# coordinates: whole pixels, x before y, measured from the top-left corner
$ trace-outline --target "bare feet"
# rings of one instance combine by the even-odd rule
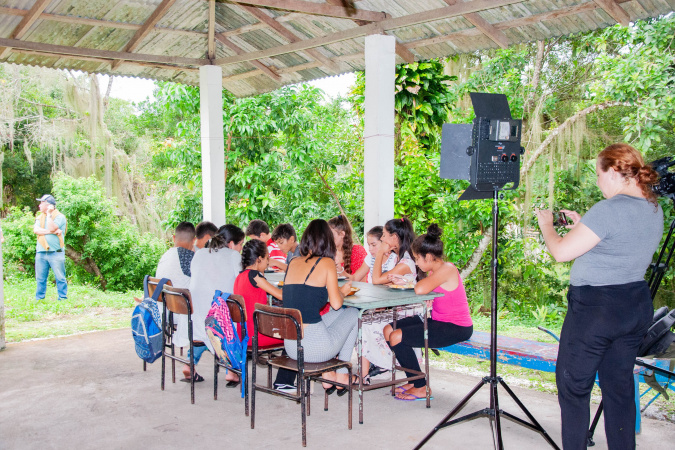
[[[400,394],[404,393],[414,386],[413,385],[412,383],[407,383],[407,384],[396,387],[395,392],[397,395]]]
[[[236,381],[236,382],[240,381],[240,379],[238,375],[230,370],[228,370],[226,375],[225,377],[226,381]]]
[[[426,386],[421,387],[417,388],[411,385],[411,387],[405,391],[400,393],[397,393],[396,398],[403,400],[410,400],[410,401],[426,397]],[[431,396],[431,390],[430,393]]]
[[[322,377],[328,380],[333,381],[338,381],[337,378],[337,374],[334,370],[330,372],[326,372],[322,374]],[[325,389],[329,389],[333,385],[325,383],[322,383],[322,387]]]

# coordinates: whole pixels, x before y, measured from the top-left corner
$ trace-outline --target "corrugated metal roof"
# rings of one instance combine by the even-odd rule
[[[245,96],[272,90],[284,85],[364,69],[364,30],[394,35],[400,45],[399,63],[411,53],[417,59],[426,59],[498,47],[499,36],[506,35],[509,45],[566,35],[606,27],[628,18],[632,21],[664,15],[675,11],[675,0],[612,0],[616,6],[606,10],[593,0],[355,0],[357,12],[385,12],[388,18],[369,17],[358,19],[344,17],[335,0],[248,0],[245,6],[235,0],[217,1],[215,7],[216,52],[213,60],[208,60],[209,0],[127,0],[114,2],[102,0],[0,0],[0,45],[14,45],[10,50],[0,47],[0,61],[31,65],[199,84],[199,66],[215,63],[223,67],[224,87],[237,96]],[[133,47],[132,56],[122,54],[144,25],[165,2],[173,3]],[[476,17],[486,21],[495,34],[495,40],[474,26]],[[310,41],[311,45],[298,49],[300,41]],[[31,17],[30,10],[35,6],[41,8]],[[272,4],[286,9],[271,9]],[[380,22],[373,28],[373,20]]]

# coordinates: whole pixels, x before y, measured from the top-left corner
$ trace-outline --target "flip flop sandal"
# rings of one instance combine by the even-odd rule
[[[406,395],[413,398],[407,398],[395,397],[394,396],[395,400],[404,401],[409,401],[407,402],[414,401],[421,401],[426,400],[426,396],[419,397],[413,394],[404,394]],[[429,400],[433,400],[433,396],[431,396]]]
[[[404,389],[404,388],[400,386],[395,388],[395,394],[401,394],[405,393],[408,389]]]
[[[195,373],[193,379],[194,377],[194,382],[202,382],[205,380],[202,376],[197,373]],[[184,378],[179,381],[189,383],[190,381],[190,379],[188,378]]]
[[[230,381],[228,381],[225,386],[227,388],[233,388],[237,387],[240,383],[240,381],[236,381],[232,380]]]

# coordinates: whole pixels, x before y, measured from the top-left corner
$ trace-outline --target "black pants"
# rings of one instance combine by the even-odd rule
[[[562,436],[564,449],[586,450],[587,432],[590,420],[590,396],[597,371],[603,400],[605,429],[609,449],[635,449],[635,411],[633,369],[639,346],[650,325],[653,312],[650,292],[646,282],[640,281],[621,285],[595,286],[570,286],[568,294],[568,310],[562,329],[556,368],[556,380],[562,419]]]
[[[423,319],[418,316],[410,316],[397,321],[397,329],[401,329],[402,333],[402,339],[400,343],[391,347],[402,367],[415,370],[420,371],[419,363],[413,348],[424,348],[424,326]],[[436,321],[432,319],[428,319],[428,344],[429,348],[440,348],[449,346],[469,339],[473,332],[473,326],[463,327],[447,322]],[[413,382],[416,388],[427,386],[425,379],[418,379]],[[406,375],[410,377],[414,376],[414,373],[406,371]]]

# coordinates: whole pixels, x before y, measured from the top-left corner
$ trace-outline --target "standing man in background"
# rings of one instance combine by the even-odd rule
[[[46,194],[39,198],[39,212],[34,227],[34,232],[37,236],[35,267],[37,285],[36,292],[36,300],[44,300],[46,293],[46,285],[50,266],[55,276],[59,300],[67,300],[67,285],[65,267],[65,249],[64,240],[67,228],[67,221],[65,216],[56,209],[56,200],[52,195]]]

